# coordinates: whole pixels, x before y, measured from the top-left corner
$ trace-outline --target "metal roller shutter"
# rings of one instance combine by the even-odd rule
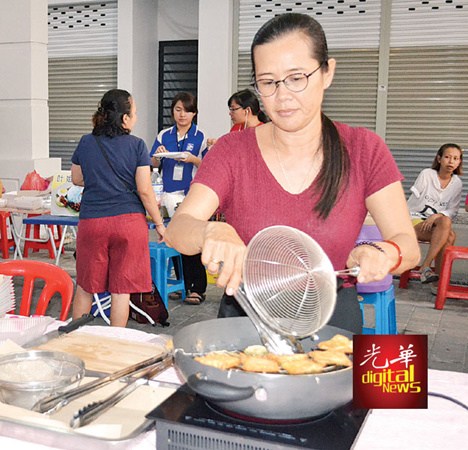
[[[337,60],[337,69],[334,82],[325,95],[324,110],[332,119],[375,130],[378,122],[384,122],[380,128],[405,178],[404,185],[407,192],[420,170],[430,165],[437,149],[445,142],[454,141],[463,147],[468,147],[468,45],[468,0],[433,0],[429,1],[393,0],[389,9],[389,0],[281,1],[259,0],[239,0],[238,89],[248,87],[251,75],[250,58],[250,45],[255,33],[265,21],[277,14],[288,12],[309,13],[321,23],[327,36],[330,56]],[[380,22],[391,26],[390,42],[380,42]],[[377,105],[379,91],[386,92],[386,106],[380,118]],[[378,78],[388,80],[388,85],[378,86]],[[388,59],[382,49],[386,44],[390,49]],[[468,178],[464,176],[465,191],[468,190]],[[385,17],[384,4],[389,12],[391,16]]]
[[[48,11],[49,43],[49,151],[50,157],[62,157],[62,169],[69,169],[71,165],[70,158],[81,136],[92,129],[91,118],[101,97],[107,90],[117,87],[117,1],[104,1],[92,3],[51,6]]]

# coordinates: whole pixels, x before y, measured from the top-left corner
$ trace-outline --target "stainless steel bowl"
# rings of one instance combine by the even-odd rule
[[[28,409],[32,409],[38,401],[48,395],[68,389],[84,377],[85,369],[84,363],[80,358],[64,352],[42,351],[27,351],[9,354],[0,358],[0,400],[5,403]]]

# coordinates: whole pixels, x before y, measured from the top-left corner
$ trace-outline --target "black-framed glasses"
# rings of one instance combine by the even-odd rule
[[[263,79],[255,80],[252,84],[258,94],[263,97],[268,97],[274,95],[280,83],[283,83],[288,90],[298,93],[306,89],[308,82],[309,77],[315,73],[323,66],[323,61],[316,69],[311,72],[307,74],[303,73],[297,73],[291,74],[281,80]]]
[[[234,107],[229,107],[229,112],[234,112],[240,109],[242,109],[242,107],[240,106],[236,107],[232,108]]]

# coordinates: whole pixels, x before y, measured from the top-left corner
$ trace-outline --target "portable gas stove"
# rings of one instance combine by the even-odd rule
[[[301,421],[265,421],[255,418],[243,418],[222,410],[211,404],[184,385],[145,417],[156,421],[157,450],[180,450],[189,448],[195,450],[215,449],[220,450],[247,450],[255,448],[257,450],[329,449],[338,450],[351,448],[367,414],[367,410],[353,409],[350,403],[323,416]]]

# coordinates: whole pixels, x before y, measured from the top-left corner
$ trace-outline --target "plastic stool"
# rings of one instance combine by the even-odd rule
[[[374,309],[375,324],[375,328],[367,327],[363,327],[362,334],[397,334],[396,311],[394,289],[393,285],[385,291],[374,293],[362,293],[358,294],[359,303],[364,323],[365,313],[364,305],[372,305]]]
[[[15,246],[15,242],[13,238],[8,238],[8,225],[7,220],[10,220],[10,213],[2,211],[0,214],[0,236],[2,256],[3,259],[9,259],[9,249]]]
[[[400,274],[399,282],[399,286],[398,287],[403,289],[407,289],[408,287],[409,280],[420,280],[420,266],[418,265],[413,268],[406,271]],[[419,245],[424,244],[429,245],[431,241],[418,241]],[[430,268],[434,271],[436,269],[433,267]]]
[[[445,250],[443,257],[442,264],[441,273],[438,285],[438,291],[435,303],[435,309],[443,309],[445,304],[446,298],[451,298],[455,299],[468,300],[468,286],[462,286],[450,284],[451,273],[454,260],[459,259],[468,260],[468,247],[449,246]]]
[[[25,240],[23,251],[23,256],[27,258],[30,250],[34,252],[44,249],[48,250],[50,259],[56,259],[56,250],[60,243],[62,235],[62,230],[61,226],[51,225],[47,225],[52,231],[53,234],[56,226],[57,230],[57,238],[55,238],[53,242],[49,239],[42,241],[37,241]],[[39,240],[40,238],[40,229],[41,225],[35,224],[27,224],[26,227],[25,237],[31,238],[31,227],[32,225],[33,238]],[[33,217],[38,216],[38,214],[28,214],[28,217]],[[62,253],[64,250],[62,247]]]
[[[149,245],[150,254],[152,279],[158,289],[161,296],[167,308],[168,308],[168,298],[170,293],[178,291],[181,291],[181,297],[182,301],[186,298],[186,294],[183,274],[182,261],[182,255],[174,249],[168,246],[164,243],[150,242]],[[173,258],[178,267],[179,279],[174,278],[172,274],[173,262]]]

